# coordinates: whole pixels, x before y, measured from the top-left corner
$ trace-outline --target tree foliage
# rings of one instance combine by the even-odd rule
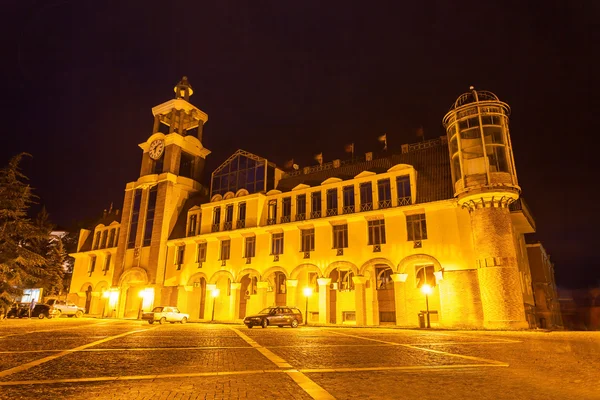
[[[64,258],[64,252],[60,238],[57,242],[50,234],[51,228],[47,213],[43,212],[36,221],[31,221],[27,215],[29,208],[34,202],[35,197],[30,186],[26,182],[27,178],[20,170],[19,165],[23,157],[29,154],[23,153],[12,158],[7,166],[0,170],[0,305],[13,303],[15,297],[21,295],[24,288],[38,287],[42,286],[49,290],[60,290],[62,286],[62,277],[59,266]]]

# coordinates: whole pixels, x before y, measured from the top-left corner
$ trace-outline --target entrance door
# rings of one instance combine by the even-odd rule
[[[286,275],[281,272],[275,272],[275,306],[286,306]]]
[[[395,302],[395,297],[393,281],[391,280],[392,269],[386,265],[375,265],[376,279],[376,286],[379,314],[379,318],[380,324],[385,323],[396,323]]]
[[[246,274],[241,280],[240,300],[239,313],[239,318],[242,319],[246,316],[247,298],[248,300],[250,293],[249,288],[252,280],[249,274]]]
[[[89,314],[91,305],[92,295],[92,287],[90,286],[89,285],[86,291],[86,295],[85,312],[87,314]]]

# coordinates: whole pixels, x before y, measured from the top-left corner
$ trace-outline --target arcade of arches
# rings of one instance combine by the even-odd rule
[[[147,276],[142,268],[128,270],[120,279],[120,293],[113,303],[111,296],[101,296],[102,292],[108,289],[108,283],[98,284],[91,294],[90,312],[107,316],[120,316],[126,318],[137,318],[143,310],[153,307],[154,290],[163,292],[161,304],[176,305],[181,311],[189,314],[191,320],[237,321],[268,306],[283,305],[298,307],[304,315],[308,315],[308,322],[325,324],[417,326],[423,322],[419,315],[426,312],[425,297],[420,289],[426,283],[434,289],[428,298],[430,317],[433,326],[443,324],[444,300],[449,304],[450,298],[444,299],[444,295],[452,294],[452,290],[444,290],[445,283],[439,262],[428,255],[409,256],[396,265],[383,258],[372,259],[360,266],[344,261],[335,262],[322,269],[313,264],[304,264],[288,269],[278,266],[262,271],[251,268],[244,269],[234,274],[230,271],[220,270],[209,276],[202,272],[194,273],[183,285],[159,288],[148,284]],[[305,288],[312,288],[312,295],[305,297]],[[165,296],[165,289],[170,289],[169,295]],[[90,293],[85,287],[82,292]]]

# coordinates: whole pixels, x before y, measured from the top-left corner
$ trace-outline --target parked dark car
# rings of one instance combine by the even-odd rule
[[[37,318],[41,319],[48,318],[52,318],[56,312],[53,307],[47,304],[36,304],[31,312],[31,318]],[[13,305],[7,314],[7,318],[25,318],[29,317],[30,303],[18,303],[20,304]]]
[[[248,316],[244,319],[244,323],[248,328],[252,328],[254,326],[261,326],[262,328],[266,328],[272,325],[282,327],[288,325],[295,329],[303,320],[301,312],[298,308],[283,306],[267,307],[258,313],[260,314]]]
[[[28,316],[30,304],[28,303],[14,303],[10,308],[7,313],[6,318],[21,318],[26,317]]]

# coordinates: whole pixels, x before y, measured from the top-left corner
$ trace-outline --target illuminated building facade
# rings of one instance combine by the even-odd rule
[[[424,287],[429,287],[429,316],[432,326],[523,329],[535,324],[535,307],[524,235],[535,231],[535,225],[520,195],[508,128],[509,107],[491,93],[472,90],[458,99],[443,120],[447,136],[404,146],[378,157],[371,154],[286,171],[265,158],[239,149],[211,174],[210,188],[201,186],[200,177],[208,151],[202,144],[202,127],[209,117],[188,102],[192,89],[185,78],[175,88],[177,98],[153,108],[154,129],[147,141],[139,145],[143,151],[140,179],[126,185],[122,215],[81,233],[71,289],[72,300],[89,303],[91,312],[108,316],[134,318],[154,305],[173,305],[190,314],[190,320],[211,320],[213,307],[215,321],[236,321],[269,305],[297,306],[305,313],[305,288],[313,288],[307,307],[309,323],[329,324],[423,326],[426,314]]]

